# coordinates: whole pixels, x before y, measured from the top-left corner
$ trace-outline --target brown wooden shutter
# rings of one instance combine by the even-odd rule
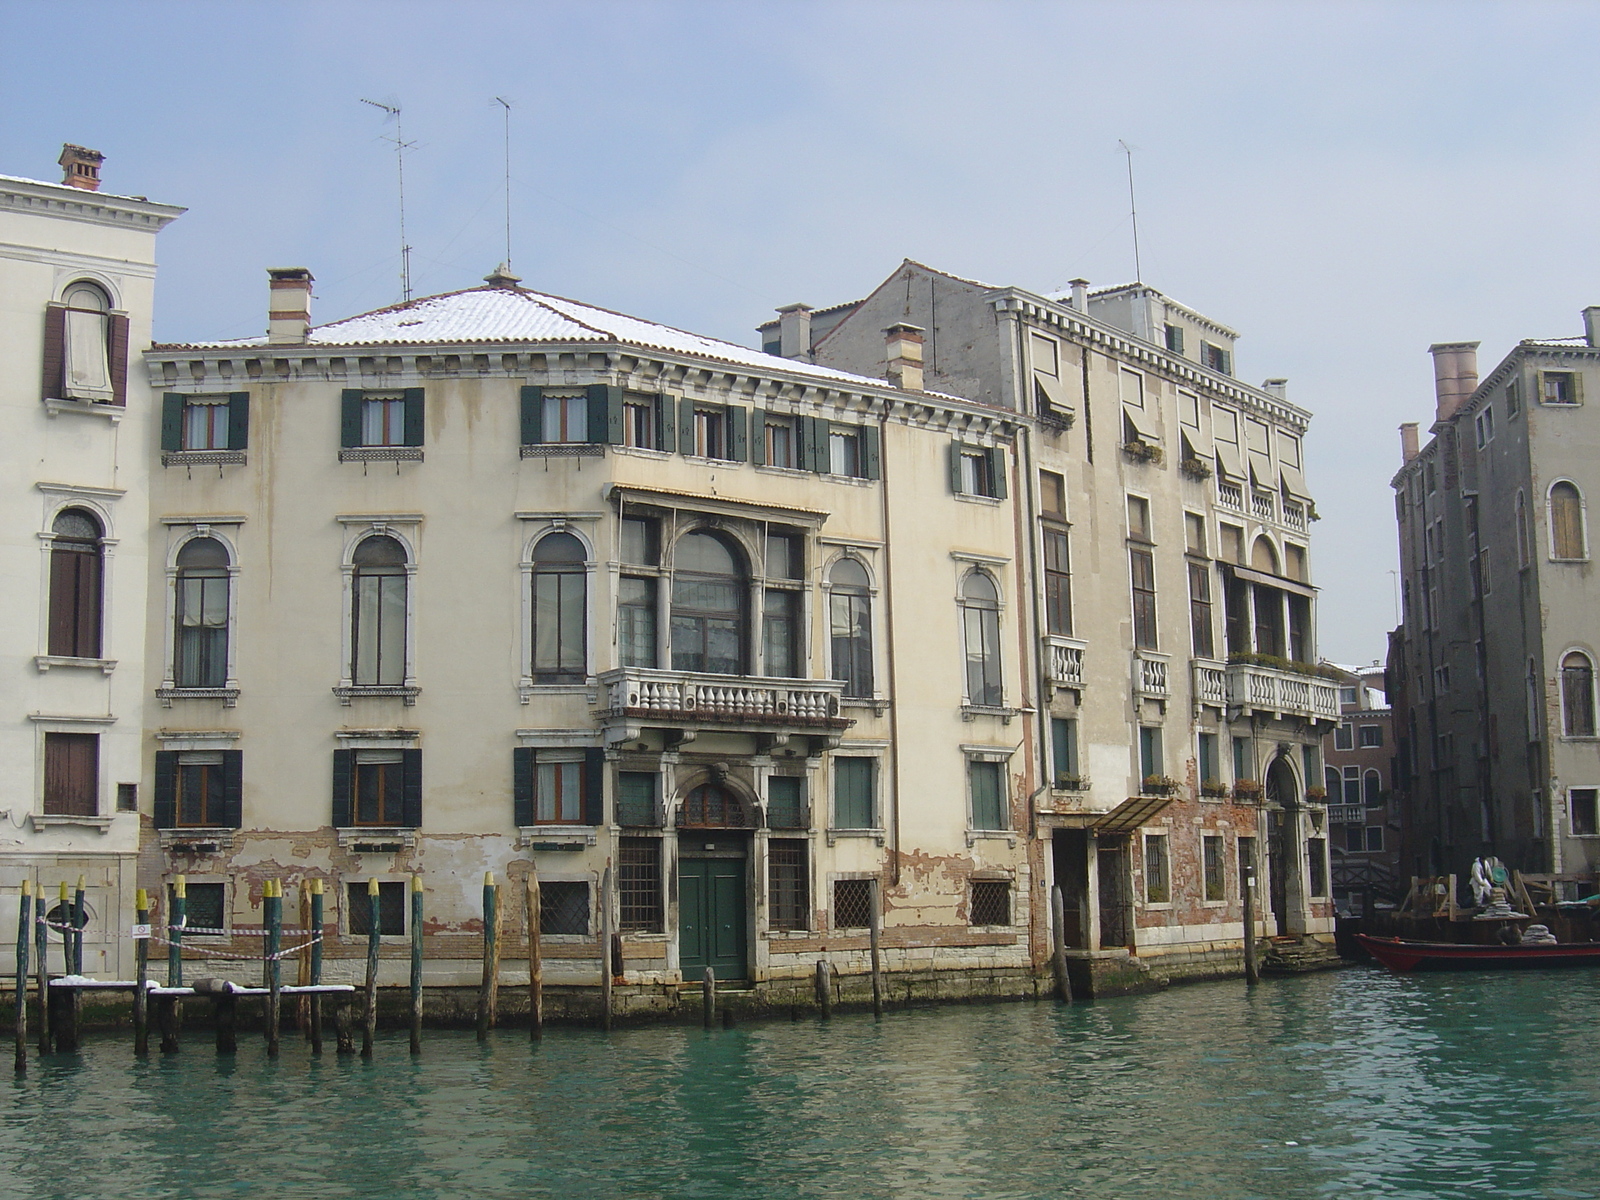
[[[78,561],[82,556],[73,551],[56,548],[51,551],[50,566],[49,622],[47,652],[54,656],[76,656],[76,610]]]
[[[121,406],[126,404],[126,394],[129,342],[129,318],[125,315],[112,314],[109,318],[108,341],[109,364],[112,386],[112,403]]]
[[[98,734],[47,733],[45,737],[45,779],[44,812],[49,815],[98,816]]]
[[[62,398],[64,394],[65,324],[65,309],[63,305],[51,304],[46,306],[44,328],[42,394],[43,399]]]

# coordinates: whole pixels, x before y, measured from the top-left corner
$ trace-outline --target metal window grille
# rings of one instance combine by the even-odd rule
[[[804,829],[808,824],[803,801],[803,780],[798,777],[774,776],[768,780],[768,826],[772,829]]]
[[[658,774],[643,772],[619,772],[618,779],[617,810],[618,823],[625,826],[653,827],[660,824],[657,812],[656,797]]]
[[[185,927],[195,929],[222,929],[228,926],[224,901],[224,883],[195,883],[191,882],[186,885],[185,912]],[[172,912],[172,888],[168,887],[168,913]]]
[[[624,931],[659,933],[663,927],[659,841],[649,838],[621,839],[619,850],[618,886],[620,914],[620,928]]]
[[[404,881],[379,882],[379,932],[381,936],[403,936],[406,932],[406,912],[407,886]],[[368,885],[363,882],[347,884],[347,910],[349,931],[352,936],[368,936],[371,930]],[[190,885],[191,896],[195,885]],[[191,917],[191,924],[197,923]]]
[[[809,896],[805,842],[797,840],[775,840],[769,841],[769,926],[775,930],[806,930],[809,926],[808,916]]]
[[[585,935],[589,933],[590,915],[589,886],[587,882],[575,881],[550,881],[540,883],[541,908],[540,915],[540,933],[550,935]]]
[[[835,880],[833,890],[833,925],[835,929],[864,928],[869,926],[873,900],[873,881],[869,879]]]
[[[1010,924],[1010,884],[1005,881],[974,881],[971,885],[971,903],[970,924],[974,926],[1001,926]]]
[[[1219,836],[1206,836],[1203,842],[1204,891],[1206,901],[1220,901],[1226,898],[1223,858],[1223,838]]]

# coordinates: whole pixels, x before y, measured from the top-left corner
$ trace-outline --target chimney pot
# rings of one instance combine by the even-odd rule
[[[811,337],[811,307],[802,303],[795,303],[778,308],[780,335],[780,356],[803,361],[811,361],[812,342]]]
[[[1583,311],[1583,317],[1586,341],[1590,347],[1600,346],[1600,306],[1588,306]]]
[[[273,345],[305,344],[310,328],[310,312],[311,288],[315,278],[307,268],[298,267],[268,269],[269,281],[269,313],[268,344]]]
[[[484,282],[494,288],[504,288],[515,289],[521,281],[521,277],[514,275],[510,269],[509,263],[502,262],[488,275],[484,277]]]
[[[924,329],[908,323],[898,323],[886,328],[886,376],[894,386],[907,390],[924,391],[923,356]]]
[[[1436,388],[1436,422],[1450,419],[1471,396],[1476,389],[1478,381],[1477,356],[1478,342],[1433,344],[1429,349],[1434,361]]]
[[[1419,451],[1419,444],[1418,423],[1412,422],[1399,425],[1402,447],[1403,462],[1408,463],[1416,457]]]
[[[1070,281],[1071,295],[1070,306],[1079,312],[1087,313],[1088,291],[1090,284],[1088,280],[1080,278]]]
[[[105,156],[97,151],[69,143],[64,145],[58,161],[64,172],[62,184],[82,190],[98,191],[101,183],[99,171]]]
[[[1284,378],[1275,378],[1264,380],[1261,388],[1281,400],[1287,400],[1287,386],[1288,380]]]

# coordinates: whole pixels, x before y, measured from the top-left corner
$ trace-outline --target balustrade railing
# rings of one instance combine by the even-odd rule
[[[1228,701],[1227,679],[1224,664],[1209,660],[1196,659],[1192,661],[1194,695],[1200,703],[1217,707],[1224,707]]]
[[[1340,712],[1337,686],[1332,683],[1297,673],[1249,663],[1230,663],[1227,668],[1227,690],[1229,703],[1263,711],[1292,714],[1307,718],[1337,718]]]
[[[690,721],[745,721],[758,724],[817,724],[841,722],[840,705],[844,683],[830,680],[776,680],[764,682],[720,676],[630,668],[602,674],[600,681],[606,690],[605,710],[613,715],[674,717]]]
[[[1140,651],[1135,653],[1133,666],[1135,690],[1141,695],[1157,697],[1167,697],[1170,693],[1168,674],[1168,664],[1164,656],[1158,657],[1146,652]]]
[[[1231,509],[1242,513],[1244,509],[1243,489],[1240,484],[1229,482],[1218,476],[1217,481],[1217,502],[1220,507]]]
[[[1051,685],[1078,688],[1083,687],[1083,666],[1086,643],[1057,635],[1047,635],[1045,642],[1046,667],[1049,681]]]
[[[1251,490],[1251,515],[1258,520],[1265,522],[1273,522],[1276,517],[1276,509],[1275,498],[1272,493],[1258,490]]]

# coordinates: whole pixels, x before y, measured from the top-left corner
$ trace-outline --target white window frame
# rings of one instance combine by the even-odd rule
[[[520,512],[515,515],[523,523],[521,556],[519,561],[521,616],[519,631],[519,668],[518,691],[520,703],[527,705],[535,694],[544,695],[588,692],[596,672],[597,604],[597,582],[599,562],[594,529],[602,513],[548,513]],[[534,551],[538,543],[551,533],[567,533],[577,538],[584,547],[585,612],[585,682],[538,682],[533,673],[534,642],[533,637],[535,570]],[[611,589],[613,601],[620,585],[621,564],[612,564]],[[653,576],[660,568],[648,568]],[[639,573],[630,567],[628,574]]]
[[[341,666],[336,693],[346,706],[354,695],[401,695],[409,707],[420,692],[415,676],[416,662],[416,593],[415,578],[419,565],[418,543],[422,516],[414,514],[388,514],[381,516],[340,516],[335,519],[345,526],[345,541],[340,568],[342,577],[341,632]],[[400,543],[406,553],[405,666],[402,685],[357,685],[353,682],[355,583],[356,568],[353,559],[357,546],[369,536],[390,536]]]
[[[186,544],[197,539],[211,539],[221,543],[228,555],[227,647],[224,691],[224,707],[234,707],[240,687],[236,670],[238,619],[237,613],[240,552],[237,544],[238,528],[244,521],[243,517],[197,519],[168,525],[169,543],[165,568],[165,602],[163,676],[160,692],[164,707],[170,707],[172,698],[199,694],[214,695],[214,689],[177,688],[175,680],[176,652],[176,623],[178,599],[178,555]]]

